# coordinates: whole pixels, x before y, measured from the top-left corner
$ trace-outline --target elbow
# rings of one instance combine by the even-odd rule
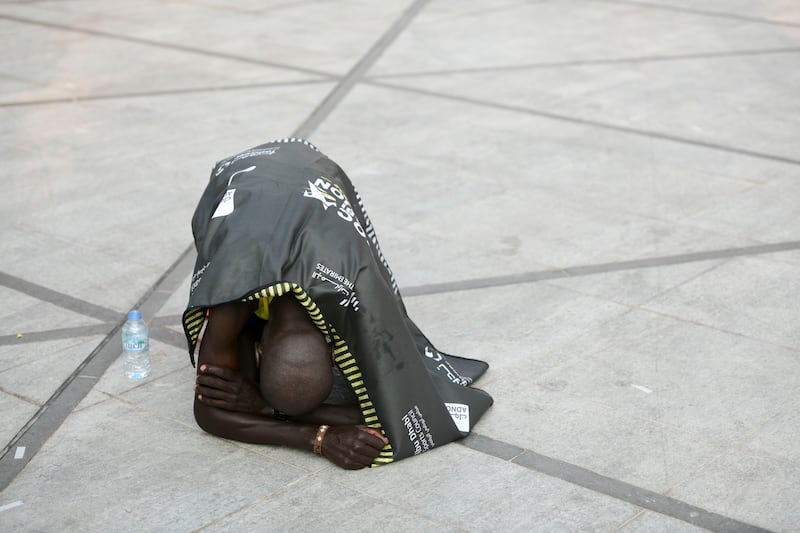
[[[195,399],[194,406],[194,417],[198,426],[206,432],[215,436],[244,442],[261,443],[270,443],[264,436],[264,427],[266,420],[248,416],[244,416],[240,413],[219,409],[203,403]]]
[[[198,426],[206,432],[216,436],[221,436],[219,430],[218,426],[215,422],[215,417],[213,413],[213,408],[204,404],[195,398],[193,411],[195,420]]]

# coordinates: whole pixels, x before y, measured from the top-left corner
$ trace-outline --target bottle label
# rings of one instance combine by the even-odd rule
[[[144,350],[147,345],[147,341],[144,339],[139,339],[134,338],[130,339],[125,339],[123,342],[123,347],[126,351],[131,352],[140,352]]]

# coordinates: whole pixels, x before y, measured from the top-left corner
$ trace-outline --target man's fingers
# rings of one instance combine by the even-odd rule
[[[229,382],[214,376],[201,374],[197,376],[196,383],[210,386],[214,386],[217,388],[224,386]]]
[[[378,455],[384,446],[383,442],[371,436],[368,440],[364,439],[360,439],[355,442],[352,448],[360,453],[362,453],[369,455],[373,458]]]
[[[210,406],[222,409],[226,409],[230,405],[226,401],[213,398],[202,395],[198,395],[198,400],[203,403]]]
[[[356,436],[343,451],[345,452],[348,457],[357,462],[370,464],[374,458],[378,456],[384,445],[382,440],[365,432]]]
[[[388,441],[378,430],[364,426],[334,426],[329,431],[323,443],[323,454],[336,464],[346,469],[359,469],[370,465],[379,454]]]
[[[210,398],[214,399],[228,402],[232,401],[233,397],[230,393],[214,388],[202,386],[197,386],[196,391],[197,395],[203,398]]]
[[[354,447],[345,452],[339,464],[346,469],[360,469],[371,464],[374,458],[378,454],[367,454],[357,450]]]
[[[203,365],[199,374],[200,376],[205,375],[216,376],[225,380],[233,380],[237,374],[234,370],[228,368],[211,365]]]
[[[373,435],[385,443],[384,444],[388,444],[388,439],[377,429],[363,426],[359,428],[365,432],[369,434]]]
[[[380,431],[376,429],[363,426],[359,426],[360,431],[368,436],[374,438],[367,441],[374,444],[374,447],[381,449],[388,444],[388,440]]]
[[[198,385],[233,393],[237,391],[237,387],[236,384],[221,378],[209,375],[200,374],[197,377],[196,381]]]

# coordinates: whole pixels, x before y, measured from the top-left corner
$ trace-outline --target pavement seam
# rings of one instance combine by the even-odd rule
[[[18,393],[7,389],[1,386],[0,387],[0,392],[6,394],[31,405],[37,407],[37,408],[41,406],[41,403],[31,398]]]
[[[192,530],[192,533],[196,533],[204,530],[208,528],[219,524],[228,518],[242,511],[268,501],[274,497],[284,493],[292,488],[296,485],[300,484],[309,479],[315,477],[315,473],[306,471],[294,479],[282,485],[277,486],[266,493],[252,500],[246,502],[225,514],[220,516],[201,526]],[[299,469],[297,466],[293,468]]]
[[[249,64],[311,74],[328,78],[336,78],[334,74],[311,69],[251,58],[204,49],[124,35],[73,26],[6,14],[0,14],[0,19],[18,23],[25,24],[103,38],[188,53]]]
[[[710,10],[704,10],[658,3],[651,3],[639,2],[631,0],[592,0],[606,3],[635,6],[640,8],[647,9],[678,12],[690,15],[696,15],[714,18],[725,19],[730,19],[762,24],[793,27],[800,27],[800,23],[790,22],[746,16],[733,13],[728,13]]]
[[[641,508],[656,512],[703,528],[722,533],[764,533],[768,530],[689,504],[683,501],[606,476],[580,466],[540,454],[532,450],[526,449],[511,460],[493,452],[494,448],[518,447],[474,432],[458,443],[466,447],[485,454],[505,460],[511,463],[626,502]]]
[[[750,335],[736,331],[730,330],[694,319],[689,319],[685,317],[673,315],[669,313],[645,307],[637,308],[641,311],[671,319],[676,321],[685,323],[738,337],[745,339],[779,348],[796,353],[800,352],[800,346],[784,345],[771,340],[759,337],[754,337]]]
[[[108,334],[115,324],[111,322],[105,322],[103,323],[84,326],[80,326],[47,330],[35,331],[5,335],[0,335],[0,346],[24,344],[36,342],[42,342],[70,338]]]
[[[535,108],[489,101],[465,96],[390,83],[378,81],[365,80],[364,83],[372,86],[412,93],[434,98],[516,113],[616,132],[624,134],[676,143],[693,147],[708,149],[748,157],[793,165],[800,166],[800,159],[795,159],[790,157],[751,150],[744,148],[719,144],[699,139],[695,139],[664,133],[596,120],[561,114]]]
[[[737,257],[722,258],[717,260],[706,268],[674,284],[659,291],[648,298],[631,306],[638,310],[647,311],[650,310],[644,306],[663,296],[717,269],[741,256],[735,256]]]
[[[430,0],[415,0],[361,58],[352,68],[337,84],[294,132],[292,137],[308,138],[311,134],[330,114],[348,94],[380,57],[383,53],[406,28],[421,10],[428,4]]]
[[[668,266],[719,259],[777,253],[800,249],[800,241],[788,241],[780,243],[761,244],[750,246],[712,250],[605,263],[601,263],[525,272],[514,274],[412,286],[402,289],[401,292],[404,298],[468,290],[499,287],[527,283],[639,269]]]
[[[182,326],[182,314],[173,314],[169,315],[164,315],[152,317],[150,324],[151,327],[160,326]]]
[[[271,82],[222,86],[195,87],[149,91],[87,95],[82,96],[78,95],[69,97],[22,101],[0,102],[0,108],[25,107],[45,105],[73,104],[87,102],[166,96],[222,92],[243,91],[257,89],[330,83],[332,79],[322,79],[304,80],[280,82]]]
[[[632,419],[672,433],[688,439],[696,439],[703,438],[717,448],[723,451],[706,461],[696,468],[695,474],[699,471],[703,470],[722,456],[729,452],[746,453],[752,453],[756,450],[748,449],[746,444],[738,445],[731,442],[725,438],[713,435],[701,434],[698,430],[684,427],[669,421],[660,419],[635,412],[626,416]],[[616,411],[618,406],[590,396],[548,386],[539,382],[534,383],[539,389],[565,396],[571,399],[595,405],[610,411]],[[747,433],[739,436],[739,442],[748,441],[757,436],[761,427],[754,427]],[[758,451],[763,455],[775,461],[790,464],[797,466],[797,463],[783,457]],[[688,477],[675,482],[665,491],[665,495],[692,478]],[[780,414],[776,414],[761,423],[765,424],[780,416]],[[665,391],[661,389],[654,389],[652,394],[659,394]]]
[[[646,509],[639,509],[631,515],[628,519],[624,520],[621,524],[614,528],[614,532],[620,531],[638,519],[646,513]]]
[[[159,326],[151,327],[150,328],[150,336],[151,338],[168,345],[185,350],[188,349],[187,341],[185,336],[169,328]]]
[[[698,262],[764,255],[800,249],[800,240],[787,242],[707,251],[614,262],[593,264],[526,272],[515,274],[412,286],[400,290],[404,298],[408,298],[487,288],[491,288],[601,274]],[[62,300],[61,294],[39,285],[0,273],[0,284],[48,303],[60,306],[77,313],[87,306],[100,306],[69,296]],[[112,327],[116,322],[104,322],[99,324],[0,336],[0,346],[29,342],[36,342],[96,334],[102,329]],[[175,333],[166,326],[181,325],[181,315],[153,316],[150,327],[159,341],[181,348],[185,346],[175,340]],[[670,316],[644,307],[652,298],[635,306],[610,300],[613,303]],[[115,313],[113,309],[99,308]],[[191,245],[184,254],[193,250]],[[727,262],[723,260],[718,266]]]
[[[104,322],[113,322],[119,319],[120,313],[110,308],[95,304],[23,279],[0,271],[0,285],[34,298]]]
[[[445,76],[467,74],[497,73],[501,72],[593,66],[612,65],[632,63],[638,64],[653,62],[665,62],[690,60],[782,54],[800,53],[800,47],[784,47],[786,48],[757,49],[720,52],[705,52],[656,56],[635,56],[615,58],[608,58],[526,64],[520,65],[505,65],[489,67],[479,67],[443,70],[380,74],[365,77],[365,79],[371,81],[432,76]]]

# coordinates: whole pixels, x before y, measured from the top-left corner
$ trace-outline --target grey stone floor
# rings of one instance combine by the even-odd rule
[[[136,2],[0,0],[0,150],[4,188],[0,200],[0,386],[0,530],[5,531],[728,531],[800,531],[800,40],[800,4],[795,0],[558,0],[302,1],[140,0]],[[190,217],[215,160],[269,140],[305,135],[345,168],[360,189],[413,317],[442,349],[486,359],[493,366],[480,384],[497,401],[469,439],[383,468],[348,473],[307,452],[225,441],[202,433],[191,418],[192,375],[179,324],[192,267]],[[141,384],[126,381],[119,360],[119,325],[135,305],[151,323],[154,373]]]

